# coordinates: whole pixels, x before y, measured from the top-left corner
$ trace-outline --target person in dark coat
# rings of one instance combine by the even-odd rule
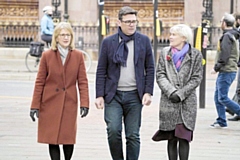
[[[108,141],[111,154],[113,160],[124,160],[122,144],[122,122],[124,123],[126,140],[126,160],[138,160],[140,149],[140,135],[139,135],[141,123],[141,114],[143,105],[147,106],[151,104],[151,97],[153,93],[154,79],[154,61],[151,44],[148,37],[136,31],[137,22],[137,12],[130,7],[126,6],[119,10],[118,33],[110,36],[104,39],[101,46],[96,75],[96,99],[95,104],[98,109],[104,109],[104,116],[107,127]]]
[[[64,152],[65,160],[70,160],[72,156],[74,145],[76,142],[77,118],[78,108],[78,94],[79,92],[80,108],[80,113],[82,117],[87,116],[89,108],[89,98],[88,81],[85,67],[83,54],[78,50],[75,49],[74,44],[74,38],[73,31],[70,24],[66,22],[61,22],[56,27],[54,31],[51,48],[43,53],[40,62],[39,70],[36,78],[30,113],[32,120],[35,121],[35,114],[38,118],[38,142],[49,144],[49,152],[52,160],[60,160],[60,150],[59,145],[62,144]]]
[[[233,97],[233,99],[236,103],[240,104],[240,59],[239,57],[238,63],[238,67],[237,80],[237,84],[236,91]],[[235,24],[236,22],[235,26],[238,31],[240,31],[240,13],[236,13],[238,14],[235,14]],[[234,117],[230,118],[227,119],[230,121],[240,121],[240,116],[236,115]],[[226,107],[226,112],[227,112],[232,115],[236,114],[235,113]],[[240,38],[238,41],[240,42]],[[240,50],[240,46],[239,44],[239,48]]]
[[[189,142],[191,142],[193,138],[193,132],[195,128],[196,119],[197,113],[197,102],[196,89],[200,84],[203,76],[202,55],[200,51],[192,47],[190,44],[192,41],[193,34],[191,28],[184,24],[180,24],[173,26],[170,30],[170,46],[163,49],[160,55],[156,71],[156,80],[158,85],[161,90],[160,106],[159,117],[159,129],[152,138],[154,141],[158,141],[167,140],[167,148],[169,160],[177,160],[179,155],[181,160],[187,160],[189,156]]]
[[[218,73],[216,81],[216,87],[214,95],[214,99],[217,113],[217,117],[215,122],[209,126],[213,128],[227,128],[227,123],[225,111],[226,111],[225,106],[229,109],[234,113],[239,116],[240,116],[240,105],[236,102],[229,98],[228,94],[229,90],[230,87],[236,77],[237,72],[238,68],[239,54],[239,45],[240,31],[239,31],[233,27],[235,22],[235,18],[232,14],[226,13],[225,13],[221,20],[221,28],[223,31],[223,33],[219,40],[219,46],[217,50],[214,67],[211,72],[211,74],[215,74]]]

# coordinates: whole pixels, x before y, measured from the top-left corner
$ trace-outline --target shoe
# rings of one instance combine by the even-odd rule
[[[216,128],[223,129],[227,128],[227,126],[222,126],[217,122],[215,122],[209,126],[212,128]]]
[[[240,120],[240,116],[235,116],[231,118],[228,118],[229,121],[239,121]]]
[[[227,108],[224,110],[231,115],[234,116],[232,115],[236,114]]]

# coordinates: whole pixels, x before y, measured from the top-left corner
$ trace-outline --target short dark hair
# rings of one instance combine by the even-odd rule
[[[137,11],[132,8],[128,6],[126,6],[122,7],[119,11],[118,18],[120,20],[122,20],[122,16],[129,14],[133,14],[137,16]]]

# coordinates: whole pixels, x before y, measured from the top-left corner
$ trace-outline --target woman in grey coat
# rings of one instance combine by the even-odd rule
[[[201,52],[190,46],[193,37],[191,28],[186,25],[182,24],[174,25],[170,30],[170,46],[164,48],[160,55],[160,56],[156,72],[156,79],[160,89],[161,89],[160,110],[159,113],[159,123],[160,121],[159,130],[155,134],[152,139],[155,141],[168,140],[168,146],[167,144],[168,154],[169,160],[177,160],[179,154],[180,160],[187,160],[189,155],[189,142],[192,141],[193,133],[195,126],[197,111],[197,103],[196,88],[200,85],[202,78],[203,73],[202,60],[202,56]]]

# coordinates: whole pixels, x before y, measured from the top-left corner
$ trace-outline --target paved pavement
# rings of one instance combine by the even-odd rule
[[[31,93],[27,93],[27,96],[16,96],[4,94],[4,91],[1,91],[0,98],[0,160],[44,160],[49,159],[47,144],[40,144],[36,142],[37,136],[37,123],[32,122],[29,116],[29,108],[31,101]],[[212,63],[207,63],[206,86],[206,104],[205,109],[198,109],[198,114],[196,128],[193,140],[190,145],[190,160],[232,160],[239,159],[240,155],[240,122],[228,122],[228,129],[213,129],[208,126],[216,119],[216,113],[213,98],[216,75],[210,75],[209,72],[212,66]],[[86,118],[78,118],[78,127],[77,142],[72,160],[107,160],[111,159],[109,153],[106,135],[106,129],[103,117],[103,110],[97,110],[94,104],[94,97],[95,65],[88,75],[89,81],[91,101],[91,106],[89,114]],[[158,113],[160,94],[159,88],[155,85],[153,100],[151,106],[143,108],[141,134],[141,151],[139,160],[167,160],[166,142],[154,142],[150,139],[158,128]],[[36,74],[27,72],[24,63],[25,49],[19,49],[18,52],[22,52],[20,56],[12,50],[11,53],[5,54],[0,53],[0,82],[3,84],[10,81],[12,84],[20,82],[33,87]],[[233,96],[236,85],[235,80],[229,92],[230,97]],[[12,92],[16,92],[14,89]],[[231,117],[229,114],[227,117]]]

